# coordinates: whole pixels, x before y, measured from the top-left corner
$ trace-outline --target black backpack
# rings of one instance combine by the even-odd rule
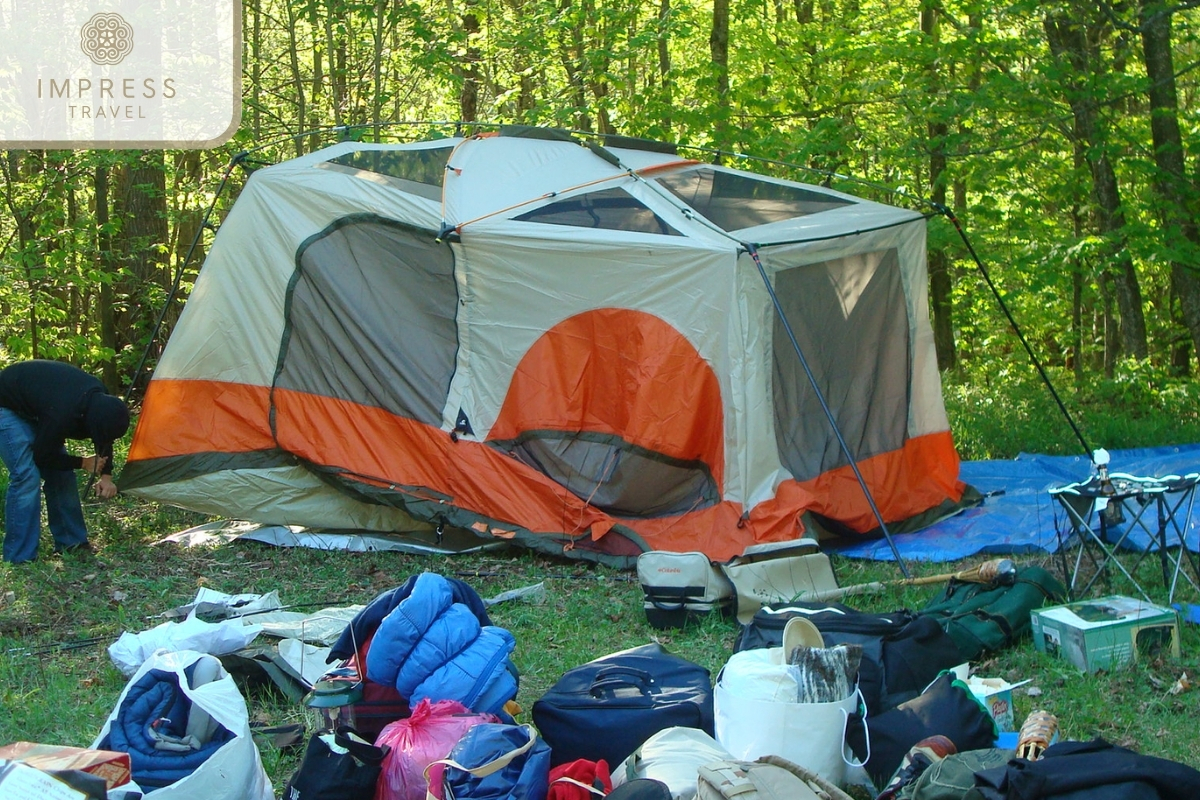
[[[864,648],[859,671],[859,684],[869,716],[880,714],[916,696],[944,670],[952,668],[965,660],[952,640],[933,618],[922,617],[909,610],[880,614],[865,613],[842,604],[796,602],[783,606],[761,608],[742,630],[734,651],[781,646],[783,629],[789,619],[801,616],[813,622],[821,633],[826,645],[858,644]]]

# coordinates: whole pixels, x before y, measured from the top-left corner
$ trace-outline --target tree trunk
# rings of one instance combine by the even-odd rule
[[[292,84],[296,105],[296,134],[294,138],[294,144],[297,156],[304,155],[304,144],[303,137],[299,135],[304,131],[307,111],[304,81],[299,62],[300,44],[297,40],[297,24],[298,20],[297,7],[290,2],[285,4],[287,11],[287,20],[289,39],[288,47],[290,64],[292,75]]]
[[[116,263],[112,249],[112,237],[109,227],[109,177],[107,165],[98,165],[94,172],[95,215],[97,226],[97,258],[100,271],[111,278],[100,282],[99,291],[99,317],[101,346],[115,353],[117,348],[116,320],[112,288],[116,275]],[[110,393],[116,392],[120,384],[115,358],[104,360],[102,367],[102,380]]]
[[[1149,85],[1150,119],[1156,166],[1155,189],[1160,201],[1159,213],[1167,251],[1175,255],[1171,260],[1171,278],[1174,291],[1179,299],[1184,323],[1191,337],[1193,353],[1200,359],[1200,265],[1200,232],[1190,211],[1189,188],[1185,172],[1185,155],[1178,118],[1178,104],[1172,53],[1171,9],[1164,3],[1142,0],[1139,10],[1143,55]]]
[[[712,67],[714,74],[717,106],[714,123],[716,144],[718,148],[730,147],[729,88],[729,0],[713,0],[713,21],[710,39],[710,50]]]
[[[942,371],[954,368],[956,360],[952,311],[952,280],[950,270],[950,259],[944,247],[936,247],[929,252],[929,288],[936,356],[939,367]],[[927,125],[928,133],[931,200],[939,206],[945,207],[947,194],[945,173],[947,161],[945,150],[947,126],[943,121],[931,118]],[[927,4],[922,7],[920,17],[922,32],[932,47],[936,48],[938,40],[938,17],[936,8]],[[930,94],[936,94],[938,79],[934,58],[927,68]],[[938,109],[931,109],[937,115]]]
[[[1072,335],[1071,348],[1074,378],[1077,386],[1082,385],[1084,377],[1083,314],[1084,263],[1079,255],[1072,257]],[[1071,216],[1075,241],[1080,241],[1084,233],[1084,214],[1081,202],[1077,201],[1072,205]],[[1081,142],[1075,141],[1074,146],[1074,165],[1076,173],[1082,173],[1085,163],[1084,149]]]
[[[474,122],[478,120],[478,107],[480,79],[478,66],[480,54],[472,39],[480,30],[478,18],[473,11],[466,11],[461,20],[464,37],[464,54],[462,60],[462,85],[460,95],[460,110],[461,120],[465,122]]]
[[[146,346],[154,314],[171,284],[168,266],[168,224],[166,202],[164,156],[163,150],[137,152],[132,162],[123,166],[117,174],[113,209],[121,224],[114,238],[114,249],[119,256],[125,271],[116,289],[118,303],[124,307],[124,313],[119,313],[116,320],[118,341],[138,347]]]
[[[657,41],[659,82],[661,90],[660,97],[661,106],[663,110],[660,121],[665,137],[673,125],[671,111],[673,100],[673,77],[671,71],[669,24],[671,16],[671,0],[660,0]]]
[[[1087,36],[1095,30],[1061,16],[1049,14],[1044,19],[1044,26],[1052,54],[1072,73],[1064,82],[1064,90],[1074,118],[1074,138],[1084,144],[1092,178],[1092,190],[1100,231],[1107,240],[1107,253],[1115,298],[1121,319],[1120,332],[1122,348],[1126,355],[1143,360],[1148,354],[1146,328],[1139,281],[1126,243],[1126,225],[1115,171],[1107,152],[1107,139],[1098,112],[1098,103],[1086,86],[1085,76],[1097,69]]]
[[[26,318],[26,328],[29,339],[30,357],[37,359],[40,355],[40,327],[38,308],[42,270],[37,267],[41,258],[38,249],[34,217],[35,208],[29,207],[27,199],[23,198],[19,186],[27,179],[23,173],[28,171],[29,156],[23,159],[21,151],[9,150],[4,155],[4,174],[5,204],[13,218],[18,249],[16,254],[25,278],[28,302]]]

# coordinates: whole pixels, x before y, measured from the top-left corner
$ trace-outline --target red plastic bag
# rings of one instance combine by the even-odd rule
[[[376,785],[375,800],[424,800],[428,785],[424,771],[433,762],[446,757],[467,730],[479,723],[500,721],[492,714],[473,713],[457,701],[445,700],[433,703],[423,698],[413,709],[409,717],[392,722],[385,726],[375,741],[376,747],[386,745],[391,748],[383,763],[382,772]],[[430,771],[429,779],[436,787],[441,785],[442,765],[435,765]]]
[[[606,795],[613,789],[609,767],[604,759],[594,762],[585,759],[581,759],[568,763],[559,765],[551,770],[549,776],[550,783],[547,800],[589,800]]]

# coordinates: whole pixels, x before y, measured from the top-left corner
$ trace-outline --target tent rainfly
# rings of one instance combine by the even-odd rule
[[[518,129],[404,145],[344,143],[254,172],[220,230],[150,383],[120,486],[129,493],[199,511],[265,523],[395,533],[418,545],[459,551],[498,538],[557,553],[627,565],[641,550],[701,551],[722,561],[757,543],[795,539],[815,519],[843,532],[872,533],[879,525],[820,403],[824,398],[889,529],[912,529],[957,507],[965,491],[941,395],[927,308],[925,220],[921,215],[830,190],[681,158],[668,149],[630,140],[584,145],[557,131]],[[814,393],[804,362],[822,391]]]

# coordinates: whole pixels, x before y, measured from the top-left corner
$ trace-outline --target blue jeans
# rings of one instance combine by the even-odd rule
[[[7,408],[0,408],[0,457],[9,472],[9,482],[5,500],[5,532],[3,546],[3,560],[14,564],[36,559],[40,532],[41,489],[44,484],[49,525],[57,549],[63,549],[86,543],[87,533],[74,470],[48,470],[44,476],[33,461],[32,449],[35,433],[33,425]]]

